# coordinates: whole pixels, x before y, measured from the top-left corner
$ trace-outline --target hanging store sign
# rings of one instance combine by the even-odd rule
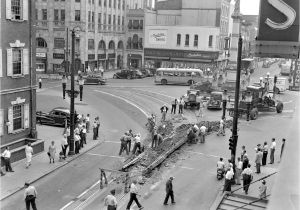
[[[159,29],[155,30],[149,30],[149,43],[153,45],[166,45],[167,43],[167,30],[164,30]]]

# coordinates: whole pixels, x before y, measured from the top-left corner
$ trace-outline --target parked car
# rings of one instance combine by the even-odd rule
[[[46,113],[39,111],[36,112],[36,121],[41,124],[51,125],[56,126],[60,126],[64,127],[65,125],[65,123],[66,119],[69,126],[70,120],[70,111],[68,108],[62,107],[58,107],[53,109],[48,113]],[[76,117],[75,119],[77,119]]]
[[[207,104],[207,109],[222,109],[222,92],[216,91],[212,92],[211,93],[210,98]]]
[[[105,85],[106,83],[106,79],[102,78],[101,75],[85,75],[87,76],[83,76],[85,86],[86,85],[92,84],[101,85]]]
[[[152,70],[148,68],[144,68],[140,69],[140,70],[143,75],[145,75],[145,77],[150,77],[155,75],[154,71],[150,71]]]
[[[146,77],[141,73],[141,71],[134,69],[136,70],[131,70],[125,69],[118,72],[113,75],[114,80],[115,79],[131,79],[142,78]]]

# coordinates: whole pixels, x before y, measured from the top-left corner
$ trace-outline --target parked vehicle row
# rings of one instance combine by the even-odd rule
[[[115,73],[113,76],[114,79],[140,79],[142,78],[154,76],[155,72],[155,69],[146,68],[143,68],[139,69],[124,69],[119,72]]]

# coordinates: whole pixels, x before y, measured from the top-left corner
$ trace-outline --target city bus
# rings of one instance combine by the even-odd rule
[[[156,70],[155,79],[155,83],[164,85],[169,84],[184,84],[189,85],[202,81],[203,77],[203,71],[199,69],[188,69],[168,68],[159,68]]]

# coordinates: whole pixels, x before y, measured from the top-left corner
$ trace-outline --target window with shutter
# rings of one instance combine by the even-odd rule
[[[10,107],[8,109],[8,123],[9,121],[8,129],[8,133],[12,133],[13,131],[13,109],[14,108]]]
[[[23,70],[23,74],[25,75],[29,74],[29,50],[26,48],[24,48],[23,51],[23,67],[22,65],[23,69],[21,70]]]
[[[2,49],[0,49],[0,77],[4,76],[3,75],[2,62]]]
[[[1,137],[4,133],[4,110],[2,109],[0,109],[0,135]]]
[[[11,0],[6,0],[6,19],[11,19]]]
[[[16,131],[14,130],[19,130],[23,128],[23,106],[19,104],[18,105],[14,105],[13,108],[13,130]]]
[[[25,104],[24,107],[24,128],[29,128],[29,119],[30,121],[29,112],[29,104]]]
[[[7,49],[7,76],[11,76],[13,75],[12,60],[12,48],[8,48],[10,49]]]

